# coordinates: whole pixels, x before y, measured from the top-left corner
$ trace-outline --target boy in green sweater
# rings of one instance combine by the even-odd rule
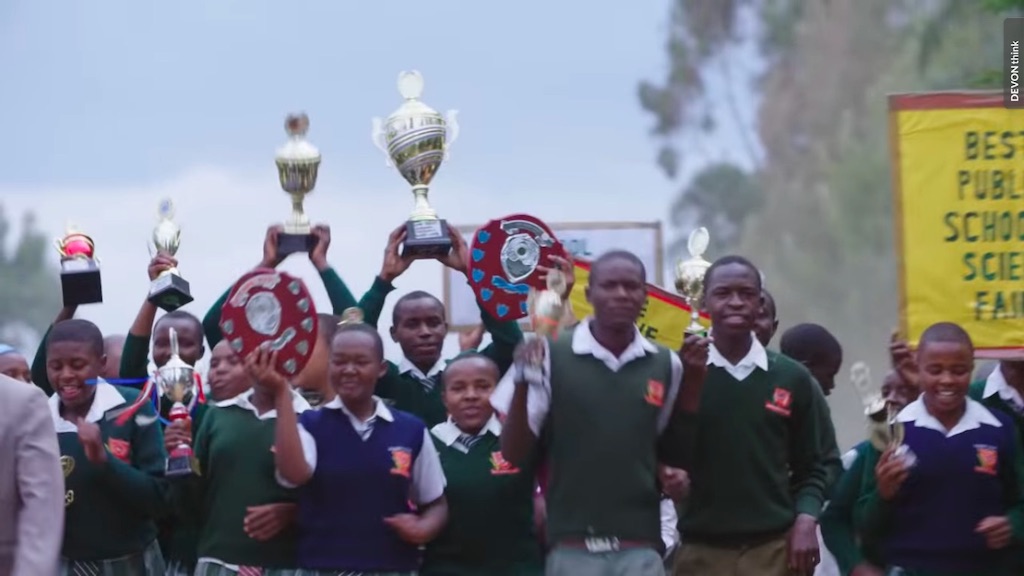
[[[762,304],[756,317],[754,331],[758,340],[764,347],[768,346],[777,330],[779,325],[776,306],[773,296],[766,290],[762,288]]]
[[[703,576],[779,576],[811,573],[819,561],[817,519],[826,497],[829,477],[837,477],[840,464],[833,429],[824,395],[806,368],[786,356],[766,350],[753,334],[755,319],[762,305],[761,273],[745,257],[729,256],[717,260],[707,270],[704,281],[704,307],[710,315],[714,340],[708,358],[708,373],[700,400],[695,451],[690,471],[691,491],[683,510],[680,525],[684,543],[676,558],[675,575],[699,574]]]
[[[447,417],[439,386],[440,377],[445,364],[441,357],[445,338],[448,332],[444,305],[434,295],[421,291],[413,291],[403,296],[396,302],[390,334],[392,339],[400,345],[404,357],[397,365],[388,361],[388,370],[378,383],[376,395],[392,402],[395,408],[419,416],[429,427],[444,422]],[[406,229],[404,224],[389,235],[381,271],[359,305],[365,315],[365,322],[376,327],[387,296],[395,288],[392,282],[408,269],[413,261],[400,255],[399,248],[405,239]],[[492,343],[480,352],[493,361],[502,373],[511,366],[514,349],[522,340],[522,331],[516,321],[500,322],[481,309],[482,322],[492,337]],[[468,276],[469,248],[461,235],[453,227],[450,231],[453,247],[449,254],[437,259],[444,265]]]
[[[154,520],[170,511],[171,502],[168,485],[163,478],[166,455],[161,431],[154,408],[145,400],[134,414],[125,411],[138,399],[138,390],[113,386],[98,378],[104,361],[102,334],[94,324],[85,320],[68,320],[54,324],[47,338],[46,371],[56,391],[49,401],[53,421],[58,437],[65,480],[65,527],[60,576],[125,576],[163,574],[164,564],[156,539],[157,532]]]

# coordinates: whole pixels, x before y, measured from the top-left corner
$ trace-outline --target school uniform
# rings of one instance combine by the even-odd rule
[[[447,481],[446,494],[449,512],[449,520],[440,536],[426,547],[421,576],[539,576],[543,574],[543,561],[534,529],[533,512],[533,497],[535,489],[535,462],[522,467],[514,467],[502,457],[500,447],[501,423],[493,416],[476,436],[463,433],[451,419],[432,428],[431,433]]]
[[[592,335],[588,318],[573,329],[563,331],[553,340],[545,340],[544,382],[527,384],[527,413],[530,430],[543,443],[548,469],[546,537],[550,548],[545,571],[550,576],[608,573],[643,576],[664,574],[660,517],[660,492],[658,488],[656,443],[672,415],[682,376],[682,362],[675,353],[644,338],[638,329],[631,344],[617,357],[598,343]],[[491,401],[498,413],[508,413],[514,387],[513,373],[504,377]]]
[[[697,439],[690,473],[691,492],[680,522],[684,542],[677,556],[675,574],[767,576],[789,575],[786,536],[799,513],[819,517],[831,478],[838,477],[837,469],[841,466],[830,416],[822,390],[804,366],[781,354],[766,350],[752,334],[750,351],[734,365],[712,344],[709,350],[708,367],[697,420]]]
[[[866,547],[860,535],[857,510],[859,501],[866,496],[867,475],[873,476],[880,454],[869,441],[863,441],[844,455],[843,460],[845,471],[834,488],[828,505],[822,513],[820,520],[820,531],[824,542],[832,554],[840,574],[847,574],[856,566],[867,561],[878,566],[882,562],[877,551]]]
[[[404,358],[397,365],[388,361],[386,374],[378,380],[375,394],[384,399],[396,409],[410,413],[420,418],[430,427],[445,422],[448,416],[441,397],[440,376],[447,362],[440,360],[425,373]],[[481,318],[485,328],[492,338],[492,343],[479,352],[496,363],[501,375],[511,366],[514,351],[524,337],[517,321],[500,322],[481,308]],[[366,323],[376,327],[387,296],[396,287],[376,276],[371,287],[360,301]]]
[[[905,427],[905,443],[916,456],[916,462],[894,499],[886,501],[879,496],[873,479],[865,510],[864,534],[877,539],[884,561],[891,573],[913,575],[984,576],[1009,575],[1015,572],[1007,567],[1010,550],[988,550],[983,536],[975,532],[978,522],[988,516],[1009,516],[1013,525],[1019,527],[1024,509],[1024,462],[1021,458],[1021,442],[1010,417],[968,398],[963,417],[949,431],[928,411],[922,398],[902,409],[897,418]]]
[[[351,573],[363,576],[402,576],[415,574],[421,560],[419,547],[406,542],[381,519],[392,515],[413,512],[411,505],[422,506],[434,502],[444,494],[445,478],[436,449],[423,422],[410,414],[388,408],[382,400],[375,397],[375,412],[364,422],[346,408],[338,397],[316,410],[303,413],[299,419],[299,434],[305,459],[314,474],[298,491],[298,576],[333,576]],[[279,475],[278,479],[284,487],[288,485]]]
[[[117,416],[138,397],[139,390],[114,386],[101,380],[95,386],[95,395],[85,420],[98,425],[107,451],[107,461],[97,466],[87,459],[75,425],[61,416],[59,397],[55,394],[49,398],[49,407],[57,435],[65,481],[65,527],[59,576],[126,576],[163,574],[164,562],[156,541],[157,531],[154,520],[171,511],[170,489],[163,476],[167,455],[164,448],[162,431],[152,405],[144,402],[135,415],[122,425],[116,423]]]
[[[189,479],[192,513],[197,514],[200,527],[195,576],[225,576],[259,574],[263,576],[289,576],[295,573],[297,534],[294,527],[287,528],[269,541],[256,541],[244,532],[243,523],[249,507],[269,504],[296,502],[297,496],[295,490],[283,487],[276,480],[273,448],[275,440],[276,409],[260,414],[252,403],[253,389],[234,398],[216,403],[206,414],[194,440],[195,453],[199,466],[199,474]],[[292,404],[298,414],[309,410],[308,403],[298,394],[292,391]]]

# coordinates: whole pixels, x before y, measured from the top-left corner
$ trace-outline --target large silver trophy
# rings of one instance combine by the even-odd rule
[[[281,188],[292,197],[292,213],[289,219],[284,222],[284,232],[278,235],[277,248],[280,258],[291,254],[307,252],[315,246],[316,240],[311,231],[310,221],[303,208],[304,197],[312,192],[316,184],[321,157],[319,150],[305,139],[309,126],[309,119],[305,113],[288,115],[284,126],[290,140],[276,152],[276,160]]]
[[[148,301],[166,311],[173,311],[193,301],[190,291],[189,283],[179,275],[178,270],[172,267],[164,270],[151,282]],[[174,214],[173,202],[169,199],[163,199],[159,205],[158,211],[159,217],[158,223],[152,234],[152,241],[157,251],[174,257],[180,247],[181,229],[173,220]]]
[[[679,262],[676,267],[675,287],[678,293],[682,295],[691,310],[691,322],[685,330],[686,334],[696,335],[705,334],[705,329],[699,322],[704,290],[704,277],[711,264],[702,257],[709,244],[709,234],[707,228],[701,227],[691,232],[687,246],[690,257]]]
[[[161,391],[173,403],[167,418],[172,422],[188,418],[192,408],[198,400],[196,385],[195,369],[182,360],[179,353],[178,337],[175,329],[170,327],[169,332],[171,348],[171,359],[164,365],[155,371],[155,381]],[[189,445],[183,443],[171,451],[167,460],[165,476],[182,476],[191,474],[195,471],[193,451]],[[190,397],[188,408],[184,403],[186,397]]]
[[[373,118],[372,142],[387,155],[389,165],[394,165],[411,186],[415,201],[415,207],[407,223],[407,232],[403,247],[403,255],[415,258],[434,258],[447,255],[451,248],[448,225],[428,203],[428,187],[458,136],[457,111],[449,111],[446,118],[419,100],[423,91],[423,77],[418,71],[399,73],[398,89],[405,102],[385,120]]]

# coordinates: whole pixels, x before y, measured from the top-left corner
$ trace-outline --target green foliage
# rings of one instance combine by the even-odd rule
[[[27,214],[23,220],[19,237],[12,243],[10,221],[0,207],[0,335],[13,340],[25,338],[23,328],[28,328],[41,334],[60,306],[59,282],[52,268],[46,265],[49,245],[46,238],[37,230],[33,216]],[[10,342],[15,345],[26,345],[26,341]]]

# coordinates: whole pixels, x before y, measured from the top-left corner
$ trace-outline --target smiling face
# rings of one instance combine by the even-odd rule
[[[247,391],[252,386],[252,382],[246,371],[242,359],[231,348],[226,339],[220,341],[213,349],[211,356],[207,379],[210,387],[210,394],[213,400],[219,402],[233,398]]]
[[[0,374],[28,383],[32,383],[31,371],[28,362],[20,353],[14,352],[9,352],[5,354],[0,354]]]
[[[406,358],[415,365],[426,372],[435,365],[440,358],[447,330],[444,307],[434,297],[423,297],[401,301],[394,313],[396,321],[390,331],[393,340],[399,344]]]
[[[99,354],[91,343],[68,340],[55,342],[50,342],[47,347],[47,375],[61,403],[67,410],[85,414],[90,406],[95,395],[96,387],[92,383],[98,378],[106,358]]]
[[[373,395],[377,380],[385,374],[387,369],[382,357],[382,352],[379,341],[371,334],[358,330],[341,330],[335,335],[332,345],[329,372],[329,376],[332,387],[344,403],[348,406],[356,406],[368,401]]]
[[[753,331],[756,317],[762,306],[759,272],[742,263],[732,262],[715,267],[712,274],[706,280],[704,306],[711,317],[713,334],[748,334]]]
[[[499,377],[498,371],[494,363],[483,357],[467,357],[451,362],[445,370],[443,400],[445,407],[455,423],[463,432],[475,434],[485,426],[493,413],[489,399],[495,388]]]
[[[918,351],[919,381],[925,405],[933,416],[944,423],[957,421],[965,408],[967,392],[970,385],[974,366],[972,349],[969,345],[959,342],[932,341],[922,343]]]

